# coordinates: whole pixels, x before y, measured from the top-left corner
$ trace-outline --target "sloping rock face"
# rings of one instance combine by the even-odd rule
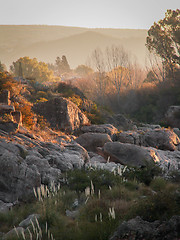
[[[61,173],[65,171],[83,167],[85,163],[89,161],[89,157],[85,149],[76,143],[70,143],[63,146],[54,143],[48,142],[41,142],[40,140],[31,138],[20,134],[14,137],[15,141],[9,141],[5,139],[0,139],[0,199],[4,202],[13,202],[17,200],[17,199],[25,201],[27,199],[33,196],[33,188],[42,185],[40,184],[50,185],[53,181],[55,184],[61,181]],[[17,143],[21,141],[21,144]]]
[[[60,98],[55,98],[46,102],[42,102],[37,104],[33,107],[33,109],[36,113],[44,116],[50,123],[52,128],[57,128],[57,127],[62,130],[67,130],[65,131],[71,132],[76,130],[80,128],[81,126],[89,124],[89,120],[88,119],[75,104],[68,100],[62,97],[58,97]]]
[[[170,106],[167,112],[166,113],[165,117],[167,124],[169,124],[171,127],[180,128],[180,106]]]
[[[85,133],[81,135],[76,139],[77,144],[78,143],[86,149],[86,150],[95,152],[97,151],[97,147],[103,147],[106,142],[112,142],[112,141],[109,135],[108,134],[98,133]]]
[[[160,240],[164,239],[169,240],[176,240],[180,239],[180,216],[174,216],[168,221],[167,221],[160,223],[160,221],[150,222],[149,222],[142,220],[138,215],[137,217],[126,222],[126,221],[122,223],[114,234],[110,239],[111,240],[136,240],[134,239],[143,240]]]
[[[83,126],[81,129],[82,132],[85,133],[91,132],[96,133],[105,133],[111,136],[114,134],[116,134],[118,132],[117,127],[116,129],[113,125],[109,124],[103,124],[101,125],[97,125]]]
[[[168,150],[173,151],[178,149],[180,144],[180,140],[178,136],[172,131],[168,129],[152,129],[154,130],[142,131],[131,131],[121,132],[113,135],[112,139],[115,141],[119,141],[123,143],[128,143],[142,146],[151,147],[152,147],[163,150]]]

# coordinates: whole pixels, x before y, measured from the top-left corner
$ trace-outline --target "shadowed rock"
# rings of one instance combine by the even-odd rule
[[[62,130],[67,130],[65,131],[71,132],[79,129],[81,126],[89,124],[89,120],[88,119],[75,104],[68,100],[62,97],[58,97],[60,98],[55,98],[46,102],[42,102],[37,104],[33,107],[33,110],[37,113],[45,117],[49,122],[53,128],[58,128]]]

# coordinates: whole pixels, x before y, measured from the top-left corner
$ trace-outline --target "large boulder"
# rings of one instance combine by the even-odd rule
[[[116,134],[118,132],[117,127],[116,129],[113,125],[109,124],[102,124],[100,125],[95,125],[85,126],[81,127],[81,131],[84,133],[92,132],[95,133],[105,133],[111,136],[114,134]]]
[[[172,126],[170,127],[180,128],[180,106],[170,106],[165,115],[165,119],[168,125]]]
[[[177,149],[178,149],[178,145],[180,144],[180,140],[176,134],[172,131],[168,129],[154,129],[156,130],[148,131],[146,132],[143,137],[144,137],[144,141],[143,145],[145,146],[149,146],[163,150],[169,150],[173,151]]]
[[[45,117],[49,122],[52,128],[57,128],[57,127],[62,130],[67,130],[65,131],[71,132],[76,130],[80,128],[81,126],[89,124],[89,120],[88,119],[75,104],[65,98],[61,97],[60,97],[52,99],[46,102],[42,102],[35,105],[34,105],[33,109],[36,113],[41,115]]]
[[[171,240],[176,240],[180,239],[180,230],[179,232],[180,226],[180,216],[173,216],[169,221],[159,222],[161,221],[149,222],[142,220],[138,215],[137,217],[128,221],[123,221],[125,222],[121,223],[117,230],[114,234],[110,239],[111,240],[131,240],[135,239],[150,240],[160,240],[164,239]]]
[[[75,140],[75,141],[85,148],[86,150],[95,152],[97,151],[97,147],[103,147],[106,142],[112,142],[112,141],[109,135],[104,133],[85,133],[81,135]]]
[[[107,142],[102,149],[102,154],[107,157],[106,158],[110,157],[109,160],[124,165],[135,167],[142,167],[147,165],[147,162],[153,162],[153,158],[149,153],[148,149],[139,146],[126,143],[114,142]]]
[[[114,142],[107,142],[101,150],[99,150],[99,154],[103,155],[106,159],[109,157],[109,160],[118,163],[132,167],[143,167],[150,163],[157,163],[161,169],[163,169],[165,174],[169,172],[170,171],[179,170],[180,168],[180,151],[165,151],[150,147],[142,147],[135,145],[126,143]]]

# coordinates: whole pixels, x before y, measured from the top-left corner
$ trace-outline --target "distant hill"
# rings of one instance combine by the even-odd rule
[[[146,52],[145,41],[147,34],[147,30],[121,29],[93,29],[73,27],[33,25],[26,26],[8,25],[0,25],[0,61],[8,66],[18,59],[19,57],[28,56],[32,58],[35,57],[39,60],[50,63],[54,63],[56,57],[59,56],[66,55],[71,67],[74,68],[81,64],[85,64],[88,56],[91,55],[92,51],[97,47],[104,48],[113,44],[119,45],[123,45],[126,50],[131,52],[132,55],[136,55],[137,60],[144,66]]]

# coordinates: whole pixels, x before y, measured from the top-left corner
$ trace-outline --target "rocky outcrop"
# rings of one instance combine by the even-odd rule
[[[160,128],[162,129],[157,129],[145,131],[132,131],[120,132],[116,134],[114,134],[112,138],[114,142],[115,141],[118,141],[124,143],[128,143],[142,146],[151,147],[152,147],[163,150],[169,150],[173,151],[178,149],[179,148],[178,145],[180,145],[180,140],[178,136],[172,131],[168,129],[164,129]]]
[[[103,147],[106,142],[112,142],[112,141],[109,135],[104,133],[85,133],[81,135],[76,139],[77,144],[78,143],[86,149],[86,150],[95,152],[97,151],[97,147]]]
[[[60,98],[55,98],[46,102],[42,102],[37,104],[33,107],[33,109],[36,113],[41,115],[45,117],[49,122],[50,123],[51,127],[56,128],[70,132],[74,131],[80,128],[81,126],[89,124],[89,120],[88,119],[75,104],[68,100],[62,97],[58,97]]]
[[[118,132],[117,127],[116,129],[113,125],[109,124],[103,124],[101,125],[95,125],[83,126],[81,129],[82,132],[85,133],[91,132],[96,133],[105,133],[111,136],[114,134],[116,134]]]
[[[85,163],[89,161],[89,157],[87,151],[77,143],[68,143],[64,146],[59,145],[54,143],[41,141],[37,138],[33,138],[18,133],[13,136],[14,141],[10,141],[6,139],[0,139],[0,199],[4,202],[13,202],[18,199],[24,201],[29,198],[33,196],[33,188],[42,185],[40,184],[49,185],[53,182],[58,183],[61,179],[61,173],[65,171],[83,167]]]
[[[176,128],[180,128],[180,106],[170,106],[165,115],[165,120],[169,126]]]
[[[136,240],[134,239],[143,240],[160,240],[164,239],[171,240],[176,240],[180,239],[180,216],[173,216],[169,221],[159,222],[161,221],[149,222],[142,220],[138,215],[137,217],[128,221],[125,221],[121,224],[120,225],[117,230],[114,234],[110,239],[111,240]]]

